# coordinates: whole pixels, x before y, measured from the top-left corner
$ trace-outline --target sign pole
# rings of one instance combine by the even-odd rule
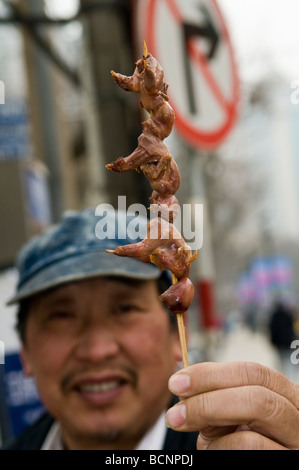
[[[209,207],[206,195],[204,176],[202,166],[202,160],[203,154],[191,148],[189,148],[190,176],[191,198],[191,202],[196,208],[195,204],[203,204],[203,245],[199,252],[199,255],[193,266],[198,299],[198,312],[199,328],[210,329],[217,326],[217,310],[215,298],[215,278],[214,259],[211,230],[209,218]]]

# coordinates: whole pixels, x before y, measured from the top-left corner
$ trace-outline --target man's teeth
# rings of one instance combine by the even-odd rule
[[[111,382],[106,382],[98,384],[88,384],[80,386],[80,390],[83,392],[94,393],[98,393],[108,391],[112,389],[117,387],[120,383],[119,381],[109,381]]]

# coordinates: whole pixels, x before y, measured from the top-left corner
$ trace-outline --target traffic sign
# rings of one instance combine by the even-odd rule
[[[142,44],[144,38],[150,53],[157,58],[164,70],[166,80],[169,84],[168,95],[176,116],[175,123],[176,129],[189,144],[198,148],[207,149],[215,149],[221,144],[233,127],[236,121],[239,98],[239,84],[232,46],[227,28],[223,17],[215,0],[138,0],[136,7],[136,27],[138,43]]]

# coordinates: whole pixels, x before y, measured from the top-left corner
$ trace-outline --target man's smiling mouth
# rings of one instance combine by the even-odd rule
[[[97,393],[106,392],[114,389],[124,384],[126,382],[123,380],[112,380],[114,381],[109,381],[105,382],[97,383],[84,384],[80,386],[76,387],[80,392],[85,393]]]
[[[124,391],[130,387],[134,386],[134,379],[132,374],[128,374],[127,372],[118,370],[113,371],[106,371],[91,373],[77,375],[77,374],[68,380],[66,386],[66,390],[75,392],[78,397],[85,402],[91,405],[102,406],[111,404],[116,399],[122,395]]]

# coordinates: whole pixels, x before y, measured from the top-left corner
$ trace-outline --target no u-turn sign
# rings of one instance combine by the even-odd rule
[[[188,143],[196,147],[204,149],[212,149],[218,147],[226,137],[236,121],[239,93],[239,85],[231,43],[224,19],[215,0],[138,0],[136,10],[136,22],[138,41],[140,45],[145,38],[149,50],[157,59],[164,69],[166,80],[169,84],[168,94],[176,115],[175,125],[177,130]]]

